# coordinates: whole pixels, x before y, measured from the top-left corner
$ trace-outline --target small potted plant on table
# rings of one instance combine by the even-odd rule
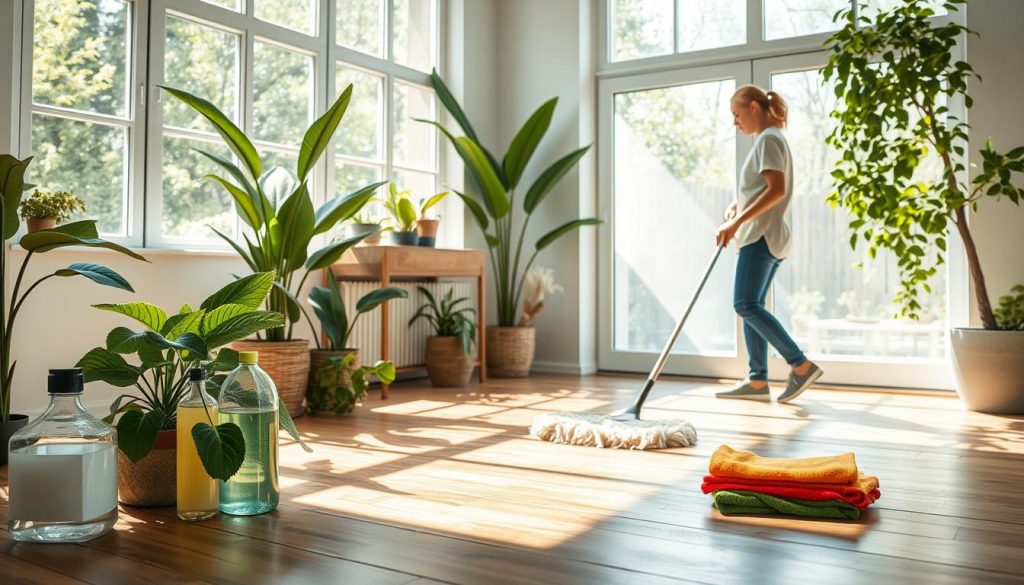
[[[33,233],[40,230],[52,228],[69,220],[76,212],[85,212],[85,202],[70,191],[50,191],[38,189],[27,199],[21,202],[20,216],[26,220],[27,233]]]
[[[390,241],[395,245],[405,245],[414,246],[418,244],[418,236],[416,231],[417,211],[411,200],[411,190],[399,190],[395,183],[391,182],[389,186],[389,193],[384,202],[384,207],[390,215],[391,225],[387,228],[390,232]]]
[[[436,238],[439,225],[439,218],[428,218],[428,214],[432,208],[439,203],[448,195],[447,191],[435,194],[423,201],[420,208],[419,218],[416,222],[416,226],[418,238],[418,245],[426,247],[434,247],[436,243]]]
[[[466,386],[471,378],[475,363],[471,356],[471,348],[478,332],[472,316],[476,313],[471,307],[455,308],[460,304],[467,301],[465,297],[454,299],[452,289],[448,290],[439,304],[429,290],[422,287],[416,288],[426,301],[409,321],[410,326],[420,319],[426,319],[434,329],[435,335],[428,338],[426,353],[426,367],[430,381],[436,387],[459,387]]]

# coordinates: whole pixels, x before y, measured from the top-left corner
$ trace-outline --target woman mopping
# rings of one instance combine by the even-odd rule
[[[788,109],[784,100],[776,93],[748,85],[738,89],[730,103],[735,126],[744,134],[755,137],[754,144],[741,169],[737,196],[725,212],[725,221],[716,234],[716,243],[722,247],[735,240],[739,249],[734,288],[734,308],[743,320],[744,336],[749,358],[749,377],[734,388],[715,395],[720,398],[771,401],[767,380],[769,342],[792,368],[785,391],[778,398],[779,403],[788,403],[797,397],[822,375],[823,369],[807,359],[777,319],[765,307],[765,299],[774,275],[789,249],[791,234],[787,214],[793,190],[793,166],[788,144],[780,129],[786,125]]]

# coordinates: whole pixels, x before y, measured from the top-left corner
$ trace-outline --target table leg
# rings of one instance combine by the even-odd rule
[[[381,313],[381,360],[386,361],[389,359],[390,336],[389,313],[389,302],[385,302],[380,305]],[[386,266],[386,260],[381,268],[381,286],[386,287],[390,286],[390,276]],[[388,399],[389,393],[389,384],[381,383],[381,399],[384,400]]]
[[[478,371],[479,379],[481,383],[486,382],[487,376],[486,343],[486,329],[485,322],[486,318],[485,301],[486,290],[485,287],[484,274],[482,271],[477,278],[477,296],[478,300],[477,315],[478,341],[478,352],[480,364]]]

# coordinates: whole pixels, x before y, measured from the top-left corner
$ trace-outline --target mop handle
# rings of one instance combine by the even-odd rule
[[[725,245],[718,247],[714,255],[711,259],[697,287],[692,296],[684,314],[677,323],[671,336],[664,347],[640,394],[637,398],[631,410],[638,413],[649,392],[665,366],[671,351],[685,323],[701,293]]]

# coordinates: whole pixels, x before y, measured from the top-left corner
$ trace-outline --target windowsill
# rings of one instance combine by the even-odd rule
[[[124,246],[130,250],[144,256],[173,256],[184,255],[200,257],[239,257],[235,251],[227,249],[201,248],[172,248],[140,247]],[[109,249],[84,246],[68,246],[51,251],[100,253],[107,254],[117,252]],[[8,249],[14,252],[26,252],[18,243],[8,244]]]

